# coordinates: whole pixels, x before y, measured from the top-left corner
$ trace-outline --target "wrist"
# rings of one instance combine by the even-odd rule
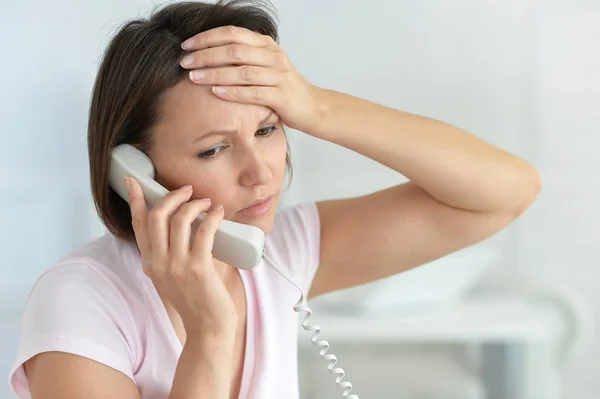
[[[317,130],[326,109],[326,89],[317,86],[309,83],[309,94],[310,102],[309,107],[306,108],[307,114],[301,121],[302,125],[297,127],[298,130],[308,133],[312,135],[315,130]]]
[[[189,323],[184,322],[184,328],[186,332],[186,336],[196,341],[200,341],[204,340],[211,342],[225,341],[234,339],[238,323],[238,317],[235,311],[231,311],[222,310],[219,316],[198,319],[194,319]]]
[[[329,126],[336,109],[335,105],[337,92],[332,90],[313,86],[314,115],[311,119],[311,122],[305,131],[305,132],[313,136],[324,140],[331,141],[332,138],[328,136],[327,132],[331,131],[330,126]]]
[[[187,334],[186,338],[185,347],[189,347],[192,350],[197,349],[201,351],[208,349],[212,350],[217,349],[226,351],[229,349],[233,350],[235,338],[235,328],[230,332],[215,333],[217,332],[202,333],[192,332]]]

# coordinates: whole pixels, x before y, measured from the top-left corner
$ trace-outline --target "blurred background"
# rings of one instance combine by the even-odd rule
[[[599,188],[594,171],[599,169],[600,121],[600,5],[597,1],[491,0],[273,0],[280,19],[281,44],[300,72],[314,84],[454,124],[535,164],[543,174],[544,186],[536,203],[515,223],[484,242],[398,276],[319,298],[311,302],[318,323],[354,387],[353,392],[364,398],[442,399],[459,398],[518,399],[593,399],[600,393],[600,343],[594,334],[600,306]],[[107,41],[124,20],[145,15],[160,1],[124,0],[81,1],[2,0],[0,84],[0,265],[0,369],[0,398],[12,398],[6,381],[14,360],[22,310],[33,282],[42,271],[67,252],[104,233],[89,195],[86,138],[88,104],[97,67]],[[355,153],[292,130],[290,137],[295,178],[279,207],[283,208],[304,201],[364,194],[406,181],[403,176]],[[301,397],[319,399],[341,396],[307,332],[300,331]]]

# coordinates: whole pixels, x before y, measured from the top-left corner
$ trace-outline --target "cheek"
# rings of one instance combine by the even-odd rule
[[[271,156],[273,166],[276,165],[276,173],[278,177],[283,177],[285,170],[287,150],[287,142],[284,134],[281,132],[275,144]]]
[[[192,196],[193,199],[211,198],[211,209],[218,204],[222,204],[225,208],[226,213],[231,194],[228,189],[231,185],[229,177],[223,176],[222,172],[207,173],[204,171],[201,173],[196,173],[192,180],[190,179],[194,192]]]
[[[168,189],[173,190],[177,189],[186,184],[192,184],[193,192],[191,199],[197,199],[210,198],[212,202],[209,211],[219,204],[223,204],[227,216],[227,210],[234,208],[230,198],[234,197],[232,178],[231,174],[226,173],[229,168],[218,167],[218,164],[208,165],[198,165],[193,163],[182,165],[175,165],[171,162],[166,164],[169,168],[157,168],[157,181]],[[159,174],[158,170],[164,172]]]

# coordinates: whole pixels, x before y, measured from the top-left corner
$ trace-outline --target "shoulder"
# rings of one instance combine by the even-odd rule
[[[131,245],[108,234],[97,238],[73,251],[53,264],[41,273],[34,282],[30,291],[25,310],[25,317],[48,317],[48,322],[59,323],[68,322],[77,311],[81,312],[87,317],[102,316],[119,316],[121,322],[131,324],[136,305],[135,298],[143,298],[143,286],[138,274],[144,271],[136,272],[136,255]]]
[[[55,334],[50,339],[60,336],[69,336],[84,340],[91,337],[96,339],[101,332],[109,334],[113,331],[118,332],[126,342],[126,346],[134,348],[140,326],[146,324],[145,284],[136,271],[136,257],[131,246],[111,235],[104,235],[73,251],[42,272],[33,283],[24,307],[23,324],[31,330],[31,334],[44,332]],[[109,324],[115,329],[108,329]],[[139,265],[139,273],[143,273]]]
[[[275,217],[273,229],[268,239],[273,240],[280,240],[291,235],[298,237],[302,235],[308,235],[314,238],[318,238],[320,223],[317,205],[315,202],[304,202],[284,208],[277,213]]]
[[[57,261],[40,275],[36,283],[45,278],[56,278],[60,280],[62,285],[77,282],[87,285],[96,285],[100,283],[109,286],[118,293],[141,291],[143,272],[141,268],[141,258],[135,245],[122,240],[109,233],[107,233],[74,250]]]
[[[23,366],[26,361],[41,353],[54,351],[68,353],[90,358],[120,371],[133,379],[133,372],[140,359],[140,326],[146,316],[140,306],[144,306],[142,289],[132,272],[136,257],[114,237],[107,234],[75,250],[42,272],[32,286],[24,308],[15,364],[11,372],[11,384],[16,391],[26,389],[26,377]]]
[[[290,277],[305,290],[309,288],[319,263],[320,247],[320,225],[318,209],[315,202],[303,202],[280,210],[276,215],[272,231],[268,236],[265,243],[265,249],[268,256],[280,267],[290,273]]]

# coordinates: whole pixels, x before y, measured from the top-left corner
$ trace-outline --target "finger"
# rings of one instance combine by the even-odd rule
[[[203,199],[193,200],[183,205],[177,213],[172,219],[170,229],[170,247],[171,255],[177,259],[183,259],[189,254],[190,246],[192,224],[198,216],[199,213],[207,211],[210,208],[211,202],[210,198],[205,198]]]
[[[278,88],[270,86],[213,86],[212,90],[215,95],[224,100],[236,102],[269,106],[276,104],[280,94]]]
[[[214,236],[224,215],[224,211],[222,205],[218,205],[211,211],[207,215],[197,228],[195,234],[191,254],[193,258],[203,260],[205,261],[212,258],[212,250],[214,242]]]
[[[179,206],[188,200],[192,194],[192,187],[188,185],[168,193],[162,198],[158,202],[148,214],[148,231],[152,247],[153,257],[163,258],[168,253],[169,247],[169,228],[171,216]]]
[[[150,254],[152,249],[150,239],[149,240],[147,217],[148,219],[147,208],[143,192],[138,182],[132,177],[125,177],[125,184],[127,188],[132,219],[132,225],[136,241],[143,257],[144,256]]]
[[[282,82],[281,75],[269,68],[258,67],[254,66],[240,66],[238,67],[226,67],[197,71],[190,71],[190,79],[196,83],[210,85],[242,85],[265,86],[277,86]]]
[[[279,54],[267,48],[235,43],[222,46],[208,48],[190,53],[184,56],[179,64],[184,68],[199,68],[215,66],[232,65],[240,65],[273,66],[277,64],[279,58]]]
[[[251,46],[270,46],[275,43],[271,36],[262,34],[245,28],[230,25],[228,26],[221,26],[199,33],[184,41],[181,46],[185,50],[190,51],[203,49],[213,47],[221,46],[234,43],[245,44]]]

